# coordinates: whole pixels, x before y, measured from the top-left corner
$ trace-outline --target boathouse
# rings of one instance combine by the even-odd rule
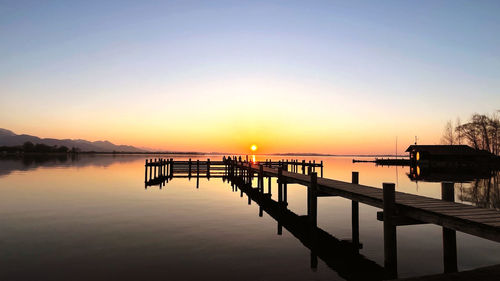
[[[456,162],[486,162],[495,160],[496,156],[487,151],[476,149],[466,145],[410,145],[405,152],[409,152],[410,161],[413,163],[418,163],[435,161]]]

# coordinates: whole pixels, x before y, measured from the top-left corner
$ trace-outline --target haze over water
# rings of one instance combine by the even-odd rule
[[[277,222],[266,213],[260,218],[257,204],[248,205],[246,195],[241,198],[239,192],[232,192],[230,184],[218,178],[201,178],[197,189],[195,177],[191,180],[175,178],[162,188],[155,186],[144,188],[144,156],[81,156],[77,159],[62,157],[62,161],[51,158],[47,161],[38,163],[32,159],[0,159],[0,235],[2,268],[0,279],[7,280],[106,280],[110,279],[131,280],[163,280],[167,278],[176,280],[213,279],[271,280],[276,279],[299,280],[344,280],[320,259],[317,271],[310,269],[310,250],[284,228],[281,236],[277,235]],[[399,277],[414,276],[442,272],[442,228],[434,225],[398,226],[398,251]],[[395,182],[399,191],[440,198],[440,183],[411,182],[407,176],[409,167],[377,167],[372,164],[352,164],[352,158],[326,157],[324,176],[349,181],[352,171],[359,171],[361,184],[380,187],[383,182]],[[500,244],[457,232],[458,270],[470,269],[500,263]],[[318,200],[318,226],[339,239],[351,239],[350,200],[339,197],[325,197]],[[360,239],[363,244],[362,255],[379,264],[383,264],[383,239],[382,222],[376,221],[376,208],[360,204]],[[298,215],[306,215],[306,188],[291,183],[288,188],[288,208]],[[462,188],[457,184],[454,189],[457,199],[471,186],[465,182]],[[270,158],[279,159],[284,157],[257,156],[257,160]],[[490,192],[498,195],[499,186],[494,186]],[[319,161],[321,158],[296,158]],[[278,195],[273,191],[273,200]]]

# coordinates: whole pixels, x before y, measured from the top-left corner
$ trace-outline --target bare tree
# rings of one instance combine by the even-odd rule
[[[459,117],[457,117],[456,122],[455,129],[456,135],[455,133],[456,139],[456,143],[460,145],[462,144],[463,140],[463,136],[461,130],[459,129],[461,125],[461,121]]]
[[[441,141],[442,144],[451,145],[455,144],[454,143],[454,141],[453,126],[451,120],[446,123]]]
[[[455,136],[454,143],[466,143],[477,149],[485,150],[497,155],[500,155],[500,122],[499,111],[498,111],[490,116],[474,113],[468,123],[460,124],[460,120],[457,118],[457,124],[454,130],[455,132]],[[451,122],[448,122],[445,127],[444,136],[443,134],[442,142],[448,144],[452,144],[451,139],[452,134],[450,134]]]

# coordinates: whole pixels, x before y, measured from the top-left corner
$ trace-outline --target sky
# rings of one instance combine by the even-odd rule
[[[342,154],[370,154],[395,153],[397,137],[399,154],[418,137],[420,144],[438,144],[446,122],[458,118],[465,121],[474,113],[491,113],[500,108],[500,1],[111,1],[0,1],[0,128],[43,137],[99,140],[163,150],[247,153],[252,144],[257,144],[260,153],[303,152]]]

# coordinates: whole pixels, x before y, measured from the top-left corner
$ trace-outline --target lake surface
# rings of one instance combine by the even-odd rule
[[[219,178],[200,178],[198,189],[195,180],[174,178],[161,189],[157,186],[144,188],[144,160],[150,156],[137,155],[57,157],[39,157],[35,159],[0,158],[0,280],[193,280],[197,279],[242,280],[345,280],[340,272],[332,269],[319,258],[317,269],[311,269],[310,250],[284,228],[281,236],[277,234],[278,223],[266,213],[259,217],[259,206],[253,202],[249,205],[246,196],[232,190],[231,185]],[[352,171],[359,171],[359,183],[381,188],[383,182],[394,182],[397,190],[435,198],[441,198],[440,182],[413,181],[408,177],[409,167],[378,167],[370,163],[352,163],[352,157],[293,157],[297,159],[324,161],[324,177],[350,181]],[[435,225],[399,226],[397,232],[399,277],[418,276],[443,272],[442,251],[442,228]],[[500,244],[466,234],[457,232],[458,267],[460,271],[500,263]],[[336,197],[319,197],[318,202],[318,227],[339,239],[351,239],[351,201]],[[364,247],[359,251],[365,258],[383,266],[383,239],[382,222],[376,220],[376,213],[379,209],[360,204],[360,240]],[[492,208],[499,208],[498,172],[493,172],[493,177],[455,185],[455,201]],[[288,184],[288,209],[298,215],[306,215],[306,189],[301,185]],[[257,161],[269,158],[280,159],[284,157],[257,156]],[[215,161],[222,157],[209,156]],[[179,160],[188,158],[169,156]]]

